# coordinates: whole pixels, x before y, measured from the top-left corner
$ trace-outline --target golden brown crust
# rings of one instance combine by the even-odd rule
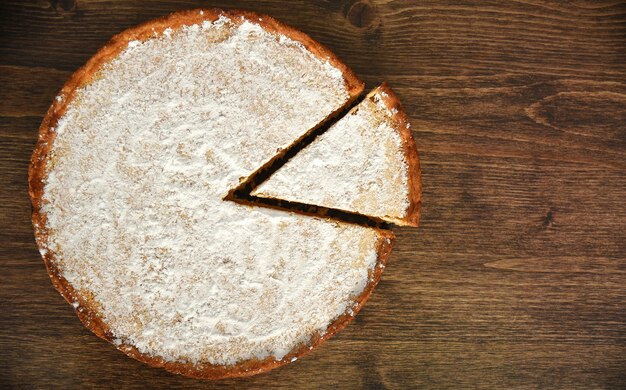
[[[395,128],[401,136],[403,152],[408,165],[408,190],[409,204],[405,216],[395,223],[417,227],[419,223],[421,208],[421,174],[419,157],[416,145],[411,133],[408,117],[401,104],[397,96],[385,81],[382,85],[375,89],[372,93],[378,92],[388,109],[393,113],[392,116]]]
[[[46,215],[41,211],[46,170],[50,149],[56,134],[53,129],[72,101],[77,90],[86,85],[94,78],[102,66],[114,58],[133,40],[144,40],[161,33],[167,28],[177,29],[184,25],[196,24],[206,20],[213,21],[223,14],[236,21],[249,20],[259,24],[266,30],[283,34],[301,43],[315,55],[328,61],[343,72],[346,85],[352,100],[363,91],[363,84],[348,67],[339,60],[332,52],[303,33],[295,30],[270,17],[245,11],[210,9],[197,9],[172,14],[163,18],[157,19],[127,30],[115,36],[82,67],[75,72],[65,84],[45,116],[39,130],[39,137],[32,156],[29,171],[29,193],[33,207],[32,216],[36,239],[49,275],[54,286],[69,304],[73,304],[77,315],[83,324],[99,337],[113,343],[114,337],[109,328],[102,318],[96,302],[85,292],[78,292],[60,273],[56,265],[55,254],[47,249],[48,231],[46,227]],[[335,320],[323,335],[314,335],[310,343],[296,348],[279,361],[269,358],[262,360],[255,359],[244,361],[232,366],[171,362],[141,353],[134,346],[123,344],[116,344],[117,348],[129,356],[155,367],[162,367],[169,371],[197,378],[214,379],[249,376],[270,370],[288,363],[294,358],[302,356],[335,334],[350,322],[354,316],[346,313]],[[369,283],[359,297],[356,297],[356,307],[352,309],[355,316],[369,296],[379,279],[390,252],[394,236],[390,231],[378,230],[379,236],[377,265],[371,275]]]

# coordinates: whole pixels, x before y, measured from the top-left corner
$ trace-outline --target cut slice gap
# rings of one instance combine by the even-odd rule
[[[347,113],[316,130],[302,143],[294,145],[271,165],[247,182],[235,196],[248,202],[298,209],[324,216],[332,215],[341,220],[347,216],[348,221],[372,226],[383,222],[417,227],[421,202],[421,185],[419,160],[407,117],[393,91],[384,83],[371,92]]]
[[[230,195],[225,199],[241,204],[249,206],[262,207],[304,215],[314,217],[318,217],[333,220],[338,222],[370,227],[390,232],[393,225],[385,221],[375,217],[371,217],[352,212],[336,209],[296,202],[270,198],[265,198],[249,195],[251,194],[238,194],[236,196]]]
[[[368,97],[362,94],[353,97],[342,107],[335,111],[293,143],[287,148],[281,150],[265,164],[258,169],[238,186],[229,192],[224,199],[225,200],[249,206],[264,207],[304,215],[329,219],[351,224],[376,228],[387,231],[391,230],[392,224],[382,219],[340,209],[274,198],[266,198],[252,195],[251,192],[259,185],[269,178],[290,160],[343,118],[356,107],[362,103]]]
[[[249,200],[250,194],[256,187],[265,181],[286,163],[303,149],[314,141],[317,137],[325,132],[355,107],[361,103],[365,98],[361,91],[359,94],[354,95],[342,106],[330,114],[319,123],[305,133],[286,148],[277,150],[277,154],[246,178],[242,179],[241,183],[227,194],[223,200],[235,201],[239,199],[244,200]]]

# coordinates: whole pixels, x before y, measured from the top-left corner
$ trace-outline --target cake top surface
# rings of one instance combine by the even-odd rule
[[[394,115],[398,114],[398,108],[387,104],[385,100],[388,95],[388,88],[384,85],[374,90],[363,101],[295,156],[252,192],[256,196],[277,198],[359,213],[365,215],[403,224],[410,204],[411,195],[409,191],[409,169],[404,142],[398,127],[409,125],[394,120]]]
[[[102,134],[111,133],[109,137],[134,131],[138,128],[148,128],[153,132],[164,129],[188,132],[192,129],[210,134],[210,138],[221,141],[221,147],[206,159],[218,165],[228,160],[236,162],[229,170],[223,170],[221,175],[213,174],[212,178],[221,180],[211,187],[222,195],[275,155],[278,149],[285,148],[347,102],[350,97],[341,71],[328,62],[315,56],[300,43],[280,34],[269,33],[259,25],[246,20],[232,20],[224,15],[215,20],[182,27],[177,30],[165,29],[161,35],[145,41],[129,41],[128,47],[99,71],[91,82],[76,94],[74,105],[79,104],[81,109],[69,108],[56,127],[56,133],[62,133],[67,126],[90,126]],[[56,151],[73,145],[56,143]],[[184,154],[186,145],[180,144],[179,152]],[[149,160],[157,156],[152,152],[144,159]],[[110,131],[113,123],[117,128],[115,134]],[[159,141],[151,139],[142,142]]]
[[[369,283],[383,235],[375,229],[289,213],[246,206],[222,200],[229,190],[284,148],[349,100],[350,95],[341,71],[287,36],[267,31],[255,22],[224,16],[164,31],[145,40],[131,40],[125,49],[102,66],[70,95],[60,95],[57,104],[66,108],[61,118],[46,129],[50,137],[42,141],[49,149],[44,159],[33,158],[44,169],[42,198],[36,200],[35,226],[40,249],[59,279],[70,287],[65,297],[79,310],[98,312],[112,341],[120,347],[130,346],[143,354],[168,361],[195,364],[232,365],[248,359],[280,359],[316,334],[323,333],[334,320],[357,304],[358,298]]]

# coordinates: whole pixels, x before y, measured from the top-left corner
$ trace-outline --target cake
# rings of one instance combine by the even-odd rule
[[[351,104],[363,90],[363,84],[335,55],[305,35],[269,17],[246,12],[203,9],[179,12],[118,34],[70,78],[52,104],[41,125],[28,175],[36,240],[54,286],[72,306],[85,326],[126,354],[150,365],[192,377],[213,379],[253,375],[296,360],[344,327],[357,313],[380,278],[394,238],[392,231],[293,211],[281,211],[232,199],[231,191]]]
[[[253,196],[280,199],[357,213],[400,225],[417,226],[421,201],[421,186],[417,150],[411,134],[408,119],[395,94],[387,84],[383,84],[368,94],[365,99],[310,144],[289,160],[265,181],[252,191]]]

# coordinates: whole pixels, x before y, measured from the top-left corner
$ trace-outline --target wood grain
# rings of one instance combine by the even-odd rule
[[[155,388],[258,387],[305,388],[626,388],[626,3],[612,0],[582,1],[353,1],[125,1],[5,1],[0,4],[0,256],[0,367],[0,386],[9,388],[92,387]],[[304,31],[332,49],[372,87],[386,79],[395,90],[409,114],[421,156],[424,187],[423,219],[419,229],[400,229],[391,261],[370,301],[349,327],[308,357],[265,375],[243,380],[207,383],[176,376],[129,359],[82,327],[72,310],[53,289],[33,241],[26,181],[28,162],[41,118],[65,79],[117,31],[175,10],[200,6],[238,7],[272,15]]]

